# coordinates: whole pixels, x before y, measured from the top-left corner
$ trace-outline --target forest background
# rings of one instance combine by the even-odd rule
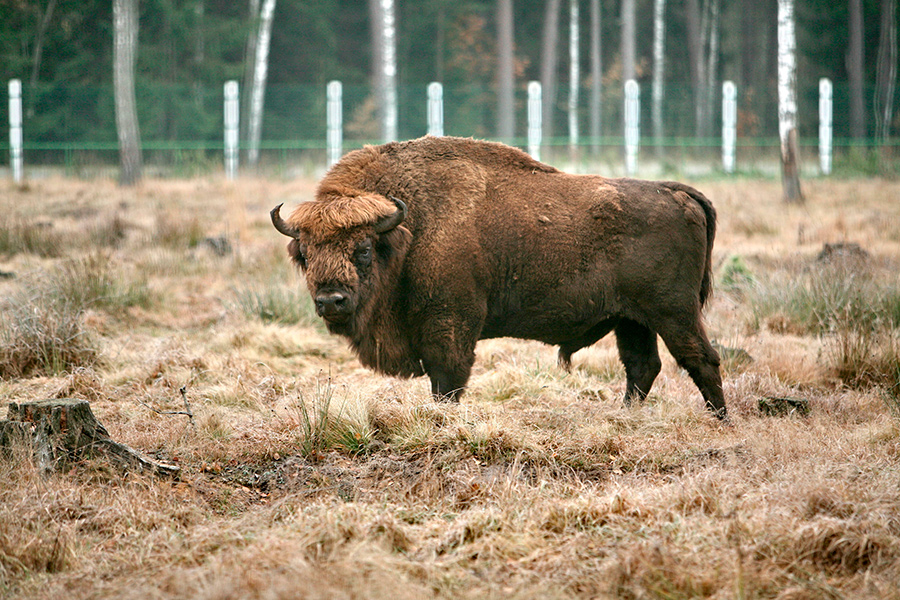
[[[0,0],[0,81],[18,77],[23,82],[26,125],[24,135],[29,162],[56,161],[60,143],[115,150],[116,132],[112,83],[113,33],[112,3],[100,0]],[[144,147],[167,141],[222,144],[222,84],[228,80],[246,81],[248,36],[258,28],[258,2],[145,0],[139,2],[139,37],[135,78],[138,113]],[[279,0],[275,6],[262,130],[263,148],[276,148],[281,140],[296,148],[321,148],[325,142],[325,84],[332,79],[344,82],[345,141],[380,141],[373,89],[373,40],[370,3],[365,0]],[[664,122],[666,136],[705,137],[718,135],[721,109],[713,108],[704,124],[696,120],[698,86],[692,66],[691,10],[702,18],[702,60],[713,68],[706,84],[714,89],[725,80],[735,81],[738,91],[738,138],[778,145],[776,1],[673,0],[665,4]],[[423,0],[396,2],[399,139],[425,134],[426,85],[433,80],[445,84],[445,134],[497,138],[498,2],[494,0]],[[875,99],[880,35],[889,21],[896,37],[896,0],[796,0],[797,89],[800,136],[814,144],[818,128],[818,79],[826,76],[834,82],[834,123],[835,147],[875,146]],[[526,82],[541,79],[542,61],[547,61],[546,2],[512,1],[516,108],[514,144],[525,138]],[[604,136],[622,136],[623,36],[622,2],[600,2],[600,29]],[[551,0],[559,9],[554,64],[557,85],[549,95],[553,107],[545,138],[564,140],[570,71],[568,3]],[[635,7],[635,75],[641,86],[644,135],[649,135],[654,0],[631,0]],[[581,1],[581,69],[578,75],[586,99],[592,72],[587,66],[592,34],[589,4]],[[852,51],[854,26],[862,39],[861,53]],[[852,115],[854,94],[862,100],[862,114]],[[587,101],[578,112],[587,132]],[[0,104],[0,119],[6,123],[6,102]],[[711,27],[717,27],[717,43],[712,46]],[[4,151],[0,165],[10,160]]]

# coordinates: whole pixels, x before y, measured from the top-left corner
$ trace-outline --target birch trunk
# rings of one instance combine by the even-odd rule
[[[240,90],[241,112],[239,120],[239,138],[243,147],[248,148],[250,113],[250,95],[246,92],[252,89],[254,78],[254,69],[256,62],[256,50],[258,41],[259,25],[259,0],[249,0],[249,23],[244,61],[245,65],[242,84]]]
[[[635,31],[635,0],[623,0],[621,10],[621,45],[623,76],[623,84],[629,80],[635,79],[636,68]]]
[[[140,180],[142,168],[140,133],[136,109],[134,82],[134,70],[138,33],[138,15],[137,0],[113,0],[114,43],[113,48],[113,75],[116,123],[119,146],[121,169],[119,181],[121,185],[134,185]]]
[[[514,105],[514,44],[513,23],[512,0],[497,0],[498,77],[498,136],[504,141],[511,143],[515,134]]]
[[[553,134],[553,111],[556,99],[557,77],[557,53],[559,21],[559,11],[561,0],[547,0],[546,5],[542,41],[541,66],[542,110],[542,140],[549,141]]]
[[[579,11],[578,0],[570,0],[570,33],[569,56],[570,61],[568,111],[569,145],[570,159],[573,165],[573,169],[577,169],[577,149],[579,132],[578,127],[578,113],[580,74],[580,64],[579,41],[580,36],[579,25]]]
[[[253,80],[250,92],[250,106],[248,130],[248,163],[252,168],[258,165],[264,103],[265,88],[267,76],[269,48],[276,0],[264,0],[260,11],[259,30],[256,47],[253,72]]]
[[[591,135],[594,151],[599,151],[599,141],[602,131],[602,89],[601,16],[599,0],[591,0],[590,8],[591,16],[591,43],[590,48],[591,76],[590,118]]]
[[[890,129],[893,115],[894,92],[897,76],[897,54],[896,0],[882,0],[881,7],[880,37],[878,50],[875,94],[874,101],[876,124],[876,137],[883,146],[890,134]]]
[[[862,0],[849,0],[849,41],[847,59],[847,67],[850,91],[850,129],[852,138],[863,139],[866,135],[866,129],[863,84],[864,68],[863,25]]]
[[[662,107],[664,79],[665,39],[665,0],[654,0],[654,27],[653,50],[653,73],[651,107],[651,117],[654,136],[657,140],[657,153],[662,154],[662,138],[664,134],[663,128]]]
[[[784,198],[787,202],[798,203],[803,201],[799,178],[797,126],[796,83],[796,66],[793,0],[778,0],[778,71],[779,129],[781,145],[782,174]]]
[[[380,53],[381,61],[378,68],[381,72],[379,95],[379,104],[381,112],[381,121],[382,141],[387,142],[396,140],[398,133],[398,118],[396,76],[397,67],[396,62],[396,24],[393,0],[380,0],[378,26],[380,30]]]

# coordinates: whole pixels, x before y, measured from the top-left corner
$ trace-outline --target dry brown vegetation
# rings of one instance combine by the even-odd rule
[[[41,474],[21,447],[0,457],[0,597],[33,598],[595,598],[900,598],[900,183],[879,180],[805,181],[806,206],[782,205],[779,183],[755,180],[694,182],[715,202],[721,218],[717,246],[718,290],[707,312],[708,329],[724,350],[725,390],[733,423],[724,427],[706,413],[696,388],[664,352],[664,370],[643,407],[623,407],[624,378],[611,338],[576,354],[571,375],[556,368],[554,348],[507,339],[481,342],[469,393],[458,407],[432,404],[425,379],[407,381],[381,377],[361,368],[342,342],[322,331],[266,213],[272,205],[311,199],[314,181],[148,181],[134,189],[120,190],[112,182],[47,179],[20,188],[0,182],[0,271],[16,275],[0,280],[0,403],[71,396],[88,400],[113,438],[183,468],[175,481],[122,473],[101,462],[82,463],[52,475]],[[765,396],[807,399],[809,415],[764,416],[756,406]],[[823,243],[857,242],[869,255],[816,260]],[[180,410],[184,385],[196,420],[153,411]]]

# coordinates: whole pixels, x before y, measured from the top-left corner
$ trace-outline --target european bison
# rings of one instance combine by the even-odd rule
[[[644,399],[661,368],[656,339],[657,333],[700,390],[708,408],[721,418],[726,416],[717,352],[709,344],[701,320],[701,310],[711,291],[711,253],[715,232],[715,212],[708,198],[684,184],[565,174],[507,145],[464,138],[428,137],[367,147],[348,153],[321,181],[314,201],[301,203],[286,220],[279,215],[280,205],[270,212],[275,229],[291,238],[287,250],[303,271],[317,311],[331,332],[347,337],[364,366],[402,378],[428,374],[435,399],[458,401],[470,375],[477,340],[500,337],[531,339],[559,346],[559,364],[569,369],[572,354],[614,331],[627,377],[625,403]]]

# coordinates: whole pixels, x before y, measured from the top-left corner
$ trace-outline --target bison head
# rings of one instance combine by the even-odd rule
[[[286,221],[280,215],[281,204],[270,212],[274,227],[281,233],[291,238],[287,251],[303,272],[318,315],[324,319],[329,331],[352,336],[361,319],[368,318],[373,299],[380,294],[386,294],[398,278],[399,266],[405,256],[411,235],[407,229],[399,227],[406,217],[407,207],[401,200],[391,197],[390,201],[377,194],[360,196],[340,196],[301,204]]]

